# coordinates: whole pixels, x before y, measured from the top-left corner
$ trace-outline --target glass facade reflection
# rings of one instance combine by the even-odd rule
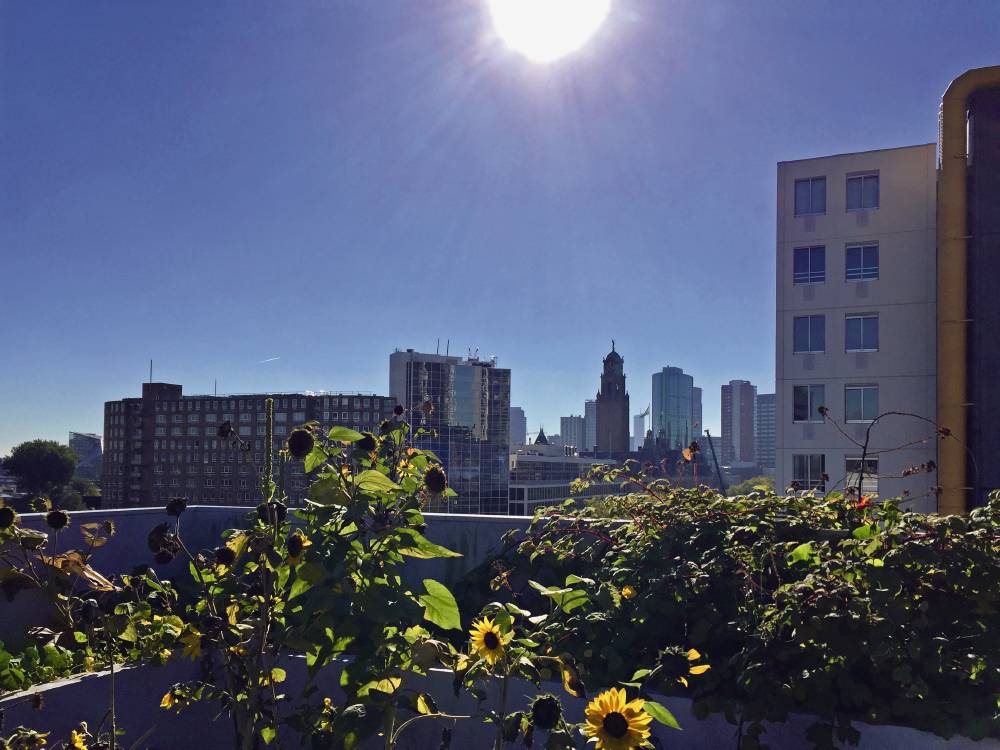
[[[488,361],[414,352],[409,350],[390,355],[390,387],[392,395],[407,409],[407,417],[414,429],[422,427],[435,433],[416,441],[417,446],[434,452],[442,462],[448,474],[450,486],[459,494],[443,507],[431,509],[463,513],[490,514],[507,514],[509,480],[510,370],[496,367],[494,359]]]
[[[655,438],[661,435],[661,431],[666,439],[668,448],[673,450],[682,449],[688,446],[695,437],[692,426],[693,414],[693,378],[678,367],[665,367],[659,372],[652,375],[652,430]]]

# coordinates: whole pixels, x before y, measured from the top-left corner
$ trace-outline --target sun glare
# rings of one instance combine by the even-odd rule
[[[548,63],[573,52],[585,44],[603,23],[610,9],[611,0],[488,0],[496,31],[508,46],[534,62]]]

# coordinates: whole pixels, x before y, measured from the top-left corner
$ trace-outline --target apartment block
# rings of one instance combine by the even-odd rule
[[[265,399],[274,399],[274,449],[280,449],[291,430],[308,422],[317,422],[326,430],[338,424],[360,431],[376,431],[381,420],[393,418],[394,398],[374,394],[292,393],[217,395],[183,395],[181,384],[151,383],[142,385],[142,397],[105,402],[102,490],[104,507],[149,506],[162,505],[169,497],[182,496],[197,504],[255,504],[260,501],[257,478],[263,469],[266,433]],[[308,481],[301,461],[291,463],[286,471],[285,488],[292,503],[304,499]],[[242,450],[235,438],[219,438],[218,427],[227,421],[251,450]]]
[[[936,413],[936,172],[934,143],[785,162],[777,167],[777,196],[775,460],[779,488],[838,490],[855,486],[863,474],[863,492],[885,497],[906,496],[909,509],[935,510],[934,478],[924,473],[903,476],[908,468],[936,458],[936,431],[921,418],[933,420]],[[889,411],[914,415],[892,415],[875,420]],[[862,465],[862,445],[869,446]]]
[[[762,472],[770,476],[774,475],[776,466],[775,457],[775,394],[757,394],[754,430],[754,440],[756,461]]]
[[[755,433],[757,388],[748,381],[742,380],[734,380],[721,387],[721,444],[721,460],[724,465],[741,468],[752,466],[755,462]]]

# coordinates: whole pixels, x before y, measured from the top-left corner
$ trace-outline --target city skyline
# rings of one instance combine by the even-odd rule
[[[901,18],[892,3],[857,9],[827,2],[711,9],[694,2],[655,4],[619,0],[590,45],[563,60],[540,68],[503,48],[481,2],[295,8],[279,17],[272,9],[178,3],[146,8],[97,3],[4,4],[0,22],[19,31],[0,52],[0,159],[9,171],[0,188],[0,245],[8,278],[4,369],[0,374],[0,455],[32,437],[64,440],[70,430],[100,432],[102,404],[132,390],[154,359],[154,379],[222,393],[317,390],[384,392],[386,354],[399,346],[431,351],[438,337],[460,355],[478,347],[512,370],[512,401],[524,407],[529,423],[555,431],[560,416],[579,413],[600,371],[594,366],[613,337],[626,358],[635,404],[649,402],[639,385],[667,363],[679,363],[706,390],[704,422],[715,433],[721,422],[715,392],[730,379],[747,379],[770,391],[774,382],[774,172],[777,161],[932,141],[937,133],[932,103],[961,70],[993,63],[1000,22],[992,2],[927,7]],[[327,304],[349,328],[388,331],[375,337],[318,332],[311,319]],[[415,280],[446,304],[422,307],[417,318],[392,286]],[[593,319],[553,309],[566,291],[601,308]],[[714,318],[690,313],[711,303]],[[388,325],[407,316],[406,332]]]

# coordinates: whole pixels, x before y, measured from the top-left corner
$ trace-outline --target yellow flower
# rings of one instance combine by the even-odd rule
[[[163,696],[161,700],[160,707],[164,709],[170,709],[174,707],[176,703],[176,700],[172,689]]]
[[[202,636],[194,627],[190,627],[178,640],[184,645],[183,654],[194,660],[201,656],[201,642]]]
[[[504,635],[497,624],[491,621],[490,617],[484,617],[483,619],[472,623],[473,627],[470,631],[472,650],[481,657],[485,659],[490,666],[494,665],[503,655],[505,646],[510,642],[513,636],[512,632]]]
[[[596,750],[632,750],[643,745],[651,734],[648,726],[653,718],[643,711],[644,702],[641,698],[627,702],[625,689],[613,688],[600,694],[589,703],[585,711],[587,721],[583,730],[586,735],[596,740]]]
[[[286,544],[287,554],[286,561],[291,565],[296,565],[301,561],[307,547],[313,543],[303,534],[299,531],[296,531],[287,537]]]
[[[626,585],[621,589],[621,594],[625,599],[629,600],[634,598],[637,594],[635,588],[630,585]]]
[[[710,665],[705,664],[701,665],[696,665],[692,664],[687,674],[698,675],[702,674],[710,669]],[[689,663],[694,662],[701,658],[700,653],[694,649],[689,649],[685,655]],[[678,682],[688,688],[688,681],[684,675],[678,676]]]
[[[73,730],[70,733],[70,739],[69,746],[75,750],[89,750],[83,734]]]

